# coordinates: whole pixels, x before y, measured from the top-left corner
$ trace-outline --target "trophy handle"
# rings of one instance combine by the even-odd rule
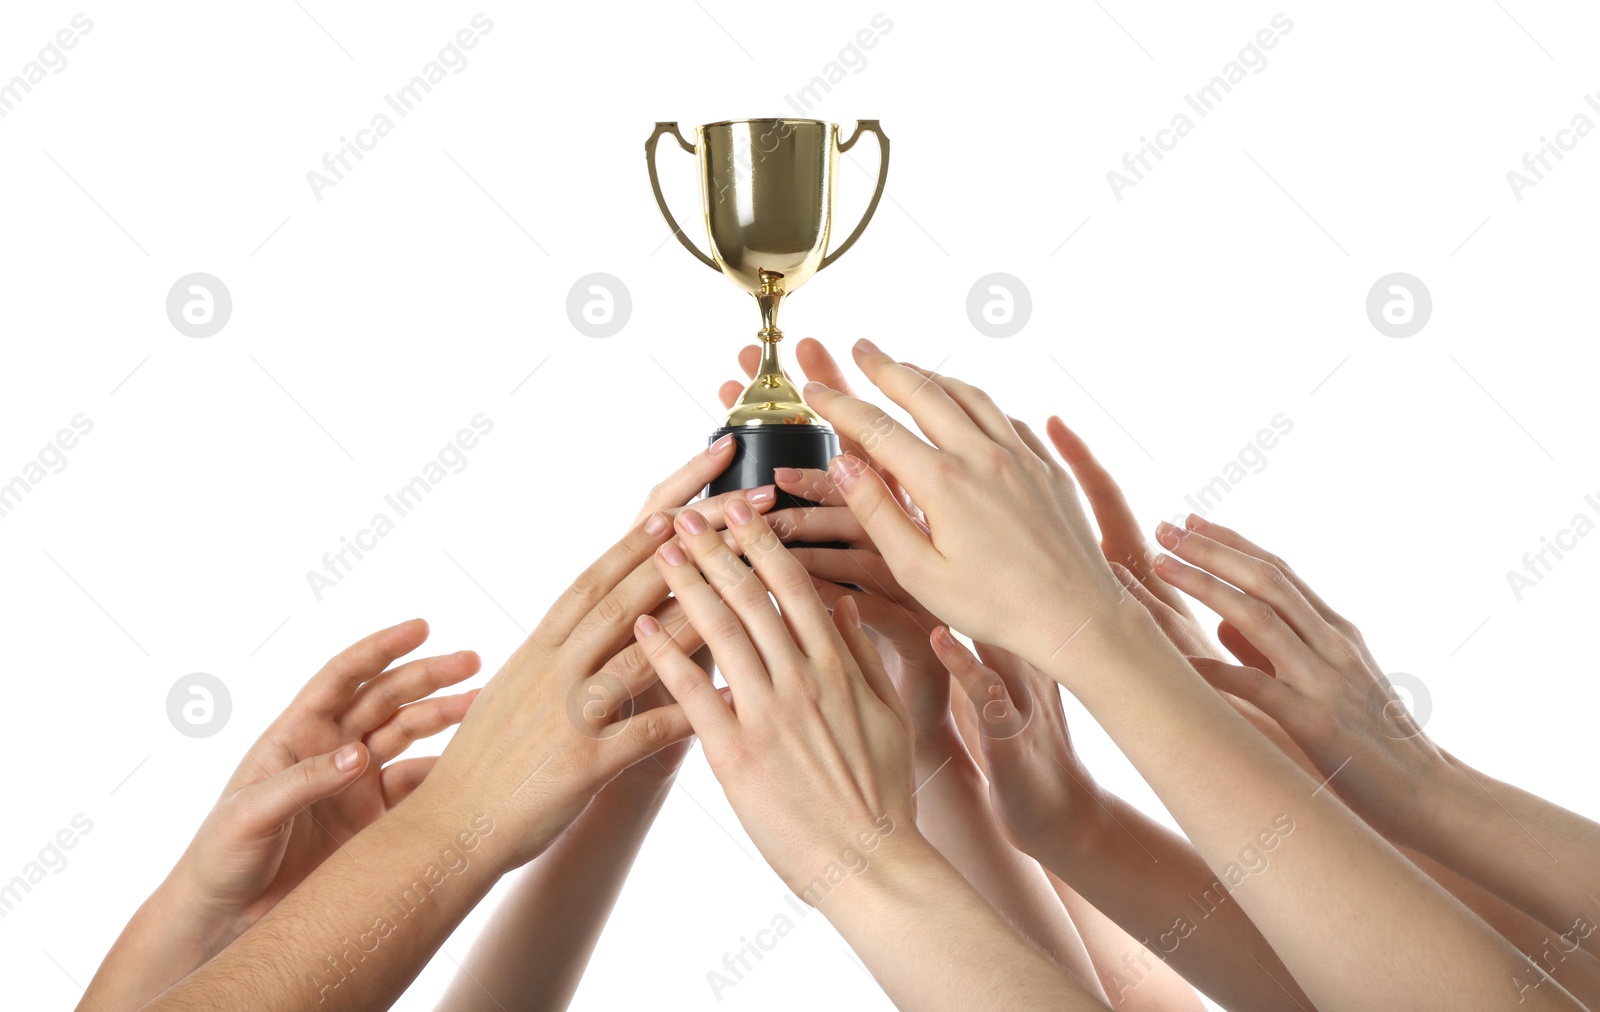
[[[878,120],[859,120],[851,136],[840,145],[838,150],[842,153],[850,150],[864,133],[871,132],[877,136],[881,152],[880,167],[874,192],[862,218],[854,230],[841,245],[824,257],[818,269],[826,268],[855,243],[873,216],[879,204],[886,180],[890,154],[889,140],[881,129]]]
[[[696,148],[684,139],[680,133],[676,122],[657,122],[654,130],[646,142],[645,151],[652,189],[660,211],[685,249],[709,267],[721,274],[721,268],[708,256],[695,246],[693,242],[685,235],[668,206],[660,186],[655,158],[658,139],[664,134],[670,134],[687,153],[696,154]]]

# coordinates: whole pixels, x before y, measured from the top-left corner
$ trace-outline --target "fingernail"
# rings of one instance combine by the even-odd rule
[[[1190,513],[1186,520],[1186,526],[1191,530],[1203,530],[1209,526],[1208,522],[1197,514]]]
[[[647,519],[644,525],[645,532],[652,536],[658,536],[666,531],[670,525],[670,518],[664,512],[655,512]]]
[[[774,479],[777,484],[797,484],[802,480],[803,476],[802,471],[798,469],[786,467],[780,467],[774,469]]]
[[[842,492],[848,494],[855,486],[859,478],[859,474],[850,458],[840,455],[831,461],[829,467],[829,473],[836,487]]]
[[[356,767],[359,761],[359,749],[357,745],[352,743],[339,750],[334,757],[334,763],[337,770],[341,772],[348,772]]]
[[[1180,535],[1179,529],[1163,520],[1157,525],[1156,532],[1157,539],[1160,543],[1169,548],[1176,548]]]
[[[687,534],[696,535],[703,533],[708,529],[705,519],[694,509],[685,509],[678,514],[677,521],[679,528]]]
[[[843,607],[845,611],[846,620],[853,626],[859,629],[861,626],[861,622],[858,608],[853,597],[847,596],[843,598]]]
[[[935,630],[934,636],[940,648],[946,650],[954,649],[957,644],[947,627],[941,626]]]
[[[830,392],[830,388],[820,382],[812,381],[805,384],[803,390],[803,394],[809,398],[823,393]]]
[[[1153,566],[1157,569],[1168,568],[1172,568],[1176,561],[1170,556],[1164,553],[1156,553],[1153,560]]]
[[[771,502],[775,501],[775,489],[768,487],[763,487],[751,491],[746,495],[746,500],[751,506],[759,508],[765,506]]]
[[[863,338],[856,342],[855,349],[858,353],[865,354],[872,354],[879,353],[878,347],[868,339]]]
[[[738,525],[744,525],[750,523],[753,518],[753,513],[749,505],[742,500],[737,498],[730,501],[726,507],[726,514],[731,522]]]
[[[640,637],[653,637],[660,632],[660,624],[650,615],[646,614],[641,616],[636,620],[635,627],[636,635]]]
[[[724,435],[713,442],[708,449],[708,453],[715,454],[722,452],[732,446],[733,442],[733,436],[731,433]]]
[[[687,557],[676,542],[669,542],[662,546],[658,553],[667,564],[673,566],[679,566],[687,563]]]

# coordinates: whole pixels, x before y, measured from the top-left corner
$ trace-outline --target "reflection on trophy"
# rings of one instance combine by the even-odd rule
[[[732,433],[736,444],[733,462],[707,490],[711,494],[772,483],[774,467],[824,468],[839,449],[835,434],[807,403],[780,363],[778,314],[783,298],[854,245],[879,204],[888,170],[889,143],[875,120],[860,120],[851,136],[840,144],[838,125],[812,120],[760,119],[713,123],[696,129],[697,144],[688,143],[673,122],[657,123],[645,146],[653,193],[669,226],[688,252],[754,296],[761,314],[761,361],[755,377],[711,439]],[[860,223],[834,251],[825,253],[831,232],[839,152],[848,151],[865,132],[876,134],[882,151],[877,184]],[[663,134],[671,135],[684,150],[697,156],[704,219],[711,255],[702,252],[677,223],[662,194],[655,162],[656,143]],[[806,504],[780,491],[778,507]]]

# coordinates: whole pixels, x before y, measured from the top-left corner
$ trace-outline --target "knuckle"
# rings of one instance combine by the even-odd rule
[[[607,625],[615,624],[627,617],[628,608],[622,599],[616,595],[608,595],[600,600],[593,610],[595,617],[601,622]]]
[[[589,568],[580,573],[573,581],[568,590],[568,596],[580,603],[591,607],[599,598],[603,589],[603,581],[601,576],[594,568]]]

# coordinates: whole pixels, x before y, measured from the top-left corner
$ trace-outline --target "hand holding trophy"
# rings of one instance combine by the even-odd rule
[[[778,313],[783,298],[850,248],[860,236],[881,200],[889,162],[889,142],[875,120],[861,120],[849,138],[840,143],[838,125],[814,120],[760,119],[713,123],[696,129],[697,144],[687,142],[674,122],[659,122],[645,144],[652,189],[662,214],[683,246],[702,262],[725,275],[756,299],[761,315],[761,361],[755,377],[710,440],[732,433],[736,444],[734,460],[706,491],[708,495],[773,483],[774,467],[825,469],[839,448],[835,434],[806,401],[780,364]],[[867,131],[877,135],[882,150],[877,184],[861,221],[841,245],[829,253],[839,153],[848,151]],[[657,142],[664,133],[673,137],[684,150],[697,156],[704,219],[711,255],[702,252],[677,223],[662,194],[655,161]],[[780,490],[778,508],[808,505]]]

